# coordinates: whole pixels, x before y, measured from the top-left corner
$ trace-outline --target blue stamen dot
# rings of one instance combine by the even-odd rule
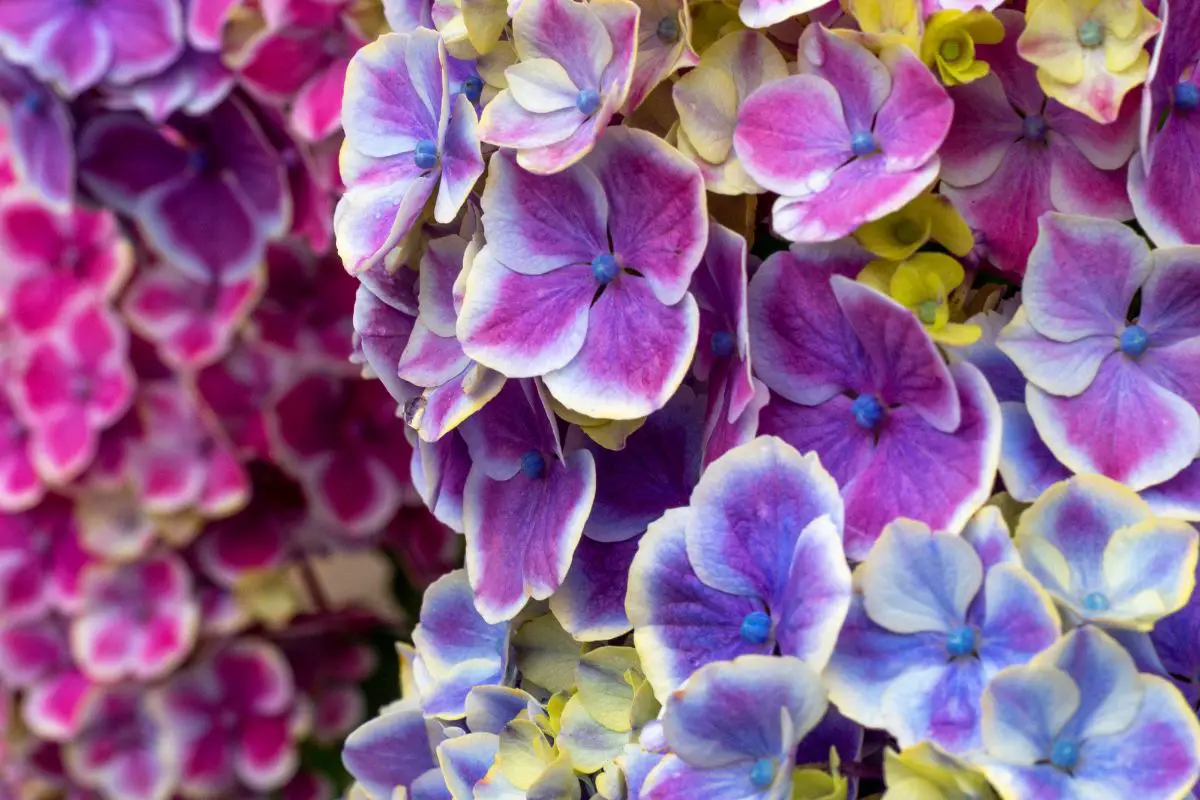
[[[546,464],[544,457],[537,450],[531,450],[524,453],[521,457],[521,471],[527,478],[534,479],[540,478],[545,474]]]
[[[1200,86],[1190,81],[1185,80],[1178,82],[1174,88],[1174,103],[1177,108],[1183,110],[1191,110],[1200,105]]]
[[[857,397],[852,403],[851,410],[858,425],[865,429],[873,429],[878,425],[884,414],[884,410],[878,399],[874,395],[865,394]]]
[[[1109,609],[1109,601],[1105,595],[1099,592],[1093,592],[1084,597],[1083,604],[1085,609],[1094,612],[1102,612]]]
[[[661,18],[656,27],[656,35],[659,40],[664,43],[669,44],[677,42],[680,37],[680,28],[677,19],[673,16]]]
[[[974,653],[976,646],[976,633],[970,626],[962,626],[948,633],[946,641],[947,652],[956,657],[966,656]]]
[[[417,167],[424,170],[431,169],[436,166],[438,156],[436,143],[428,139],[423,139],[418,141],[414,150],[414,162]]]
[[[873,134],[869,131],[861,131],[853,134],[851,141],[851,148],[854,155],[860,157],[870,155],[878,150],[877,143]]]
[[[586,116],[590,116],[596,112],[600,106],[600,94],[594,89],[582,89],[577,95],[575,104],[577,109]]]
[[[1051,763],[1056,767],[1063,770],[1071,770],[1077,765],[1079,756],[1079,749],[1077,744],[1073,742],[1064,740],[1059,740],[1054,743],[1051,750],[1050,759]]]
[[[1078,30],[1078,40],[1080,44],[1086,47],[1096,47],[1100,45],[1104,42],[1105,32],[1101,23],[1094,19],[1088,19],[1081,24]]]
[[[733,334],[728,331],[720,330],[713,333],[709,344],[714,355],[721,358],[727,357],[733,354],[735,347],[735,340]]]
[[[461,86],[461,90],[470,102],[477,103],[480,101],[484,84],[481,78],[477,75],[471,75],[463,80]]]
[[[620,270],[620,266],[615,257],[610,253],[602,253],[593,259],[591,266],[594,278],[602,285],[606,285],[618,276]]]
[[[756,761],[751,769],[750,778],[753,785],[759,788],[765,788],[771,785],[774,780],[774,765],[770,759],[763,758]]]
[[[35,114],[39,113],[46,106],[45,97],[40,91],[35,90],[31,90],[22,97],[20,103],[29,112]]]
[[[1150,336],[1143,328],[1137,325],[1131,325],[1121,332],[1119,343],[1121,351],[1126,355],[1135,358],[1145,353],[1150,344]]]
[[[1043,141],[1048,130],[1048,124],[1046,120],[1043,116],[1034,114],[1024,118],[1023,127],[1024,138],[1036,141]]]
[[[188,167],[193,171],[198,173],[206,171],[209,161],[207,156],[202,150],[191,150],[188,154]]]
[[[740,637],[749,644],[760,645],[766,643],[769,638],[771,629],[771,619],[765,612],[757,610],[749,613],[744,617],[740,627]]]

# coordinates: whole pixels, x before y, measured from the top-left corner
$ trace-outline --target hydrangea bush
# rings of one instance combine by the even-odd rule
[[[350,59],[384,24],[379,8],[322,0],[105,0],[101,2],[0,2],[0,611],[0,798],[167,800],[178,797],[331,800],[339,792],[336,756],[341,740],[370,714],[363,687],[380,660],[368,634],[403,621],[392,595],[395,556],[419,587],[455,562],[457,542],[420,504],[410,469],[411,450],[385,385],[362,379],[353,344],[355,291],[333,250],[333,207],[342,190],[336,167],[344,77]]]
[[[338,254],[358,285],[354,306],[356,356],[393,398],[410,444],[413,487],[438,520],[464,535],[465,564],[428,587],[411,641],[400,645],[401,695],[345,741],[352,798],[762,800],[1072,800],[1191,797],[1200,774],[1196,576],[1200,506],[1200,220],[1191,201],[1200,186],[1200,3],[1168,0],[386,0],[389,27],[350,59],[342,108],[341,197],[333,216]],[[375,452],[343,430],[329,447],[373,475]]]

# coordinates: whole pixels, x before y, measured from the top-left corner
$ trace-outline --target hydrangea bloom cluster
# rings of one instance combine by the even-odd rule
[[[1200,185],[1200,14],[1187,0],[511,0],[386,0],[384,31],[350,60],[343,107],[342,196],[334,216],[338,253],[358,284],[354,310],[356,354],[391,396],[413,450],[410,475],[427,508],[464,538],[465,564],[428,588],[411,642],[400,645],[402,696],[347,738],[343,754],[356,798],[744,800],[1071,800],[1194,797],[1200,772],[1200,643],[1196,640],[1200,483],[1200,231],[1192,199]]]
[[[159,800],[179,797],[333,799],[338,775],[302,765],[301,751],[334,747],[367,716],[362,685],[378,663],[365,635],[400,616],[391,596],[394,565],[379,548],[393,549],[416,583],[449,568],[457,543],[420,506],[410,473],[410,450],[387,390],[352,362],[355,294],[333,250],[333,206],[342,190],[336,171],[344,74],[351,57],[377,30],[358,3],[317,0],[113,0],[59,3],[0,1],[0,584],[0,797]]]

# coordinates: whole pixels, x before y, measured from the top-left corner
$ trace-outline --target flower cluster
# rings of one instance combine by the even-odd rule
[[[333,798],[338,777],[301,766],[300,750],[334,746],[367,715],[361,683],[375,672],[377,658],[365,635],[402,616],[391,597],[394,567],[379,546],[389,547],[418,583],[451,567],[457,543],[420,506],[410,475],[410,449],[385,386],[362,378],[353,356],[355,293],[333,251],[333,206],[342,190],[336,172],[344,76],[350,58],[379,28],[361,4],[324,0],[113,0],[68,3],[4,0],[0,4],[0,642],[0,796],[151,800],[260,797]]]
[[[355,53],[346,72],[336,248],[356,280],[355,354],[391,395],[407,430],[414,487],[435,517],[464,536],[466,565],[429,587],[410,644],[401,644],[402,698],[349,736],[342,755],[360,798],[824,799],[1033,800],[1190,797],[1200,775],[1196,574],[1200,504],[1200,231],[1191,199],[1200,185],[1200,5],[1184,0],[386,0],[389,29]]]

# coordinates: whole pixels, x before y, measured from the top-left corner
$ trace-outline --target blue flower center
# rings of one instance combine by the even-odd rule
[[[878,425],[884,414],[884,410],[878,399],[872,394],[865,394],[857,397],[852,403],[851,410],[858,425],[865,429],[873,429]]]
[[[680,37],[680,28],[677,19],[673,16],[669,16],[661,19],[656,26],[656,36],[663,44],[671,44],[677,42]]]
[[[193,172],[200,173],[204,172],[208,169],[209,161],[207,154],[201,150],[197,149],[193,149],[188,152],[188,166]]]
[[[37,114],[44,108],[46,104],[44,95],[39,91],[31,90],[22,97],[20,103],[26,110],[33,114]]]
[[[1026,139],[1036,141],[1040,141],[1044,140],[1048,129],[1048,124],[1046,120],[1043,116],[1034,114],[1025,117],[1023,124],[1023,132]]]
[[[709,344],[714,355],[721,358],[727,357],[733,354],[735,347],[735,339],[730,331],[720,330],[713,333]]]
[[[1145,353],[1150,344],[1149,334],[1141,327],[1137,325],[1131,325],[1121,332],[1119,344],[1121,350],[1125,355],[1136,358]]]
[[[606,285],[616,278],[620,271],[620,266],[615,257],[610,253],[602,253],[593,259],[591,266],[593,275],[597,282],[602,285]]]
[[[1075,742],[1064,740],[1059,740],[1054,743],[1051,750],[1050,759],[1051,763],[1056,767],[1066,771],[1070,771],[1077,765],[1079,757],[1079,750],[1078,746]]]
[[[540,478],[545,474],[546,464],[544,457],[537,451],[531,450],[524,453],[521,457],[521,471],[527,478],[536,480]]]
[[[1191,110],[1196,108],[1200,103],[1200,88],[1195,83],[1185,80],[1178,82],[1174,88],[1174,103],[1177,108],[1183,110]]]
[[[1078,40],[1081,45],[1091,48],[1099,46],[1104,42],[1105,34],[1104,29],[1100,22],[1094,19],[1088,19],[1081,24],[1078,30]]]
[[[760,645],[766,643],[770,635],[771,627],[771,619],[764,611],[756,610],[747,614],[740,625],[740,637],[749,644]]]
[[[418,141],[414,150],[414,163],[419,169],[426,170],[431,169],[436,166],[438,156],[436,143],[428,139],[423,139]]]
[[[948,633],[946,641],[947,651],[954,657],[968,656],[975,652],[977,637],[974,629],[968,626],[962,626]]]
[[[582,89],[577,95],[575,104],[577,109],[586,116],[590,116],[598,110],[600,106],[600,94],[594,89]]]
[[[477,103],[480,101],[484,84],[482,79],[477,75],[471,75],[463,80],[461,86],[461,90],[470,102]]]
[[[853,134],[851,141],[851,148],[854,155],[861,157],[869,155],[877,151],[877,143],[873,134],[869,131],[861,131]]]
[[[1085,609],[1092,612],[1102,612],[1108,610],[1110,606],[1109,602],[1106,596],[1099,592],[1093,592],[1084,597],[1083,604]]]
[[[769,787],[773,783],[775,770],[774,765],[770,759],[763,758],[756,761],[751,769],[750,776],[751,783],[756,787],[761,788]]]

